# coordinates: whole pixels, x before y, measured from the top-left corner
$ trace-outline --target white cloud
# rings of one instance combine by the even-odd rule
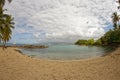
[[[115,0],[105,0],[107,1],[101,0],[33,0],[13,0],[12,4],[8,5],[7,6],[7,7],[9,11],[15,18],[16,23],[16,27],[22,28],[18,30],[21,32],[25,32],[26,29],[27,34],[28,33],[32,33],[35,38],[40,40],[41,41],[45,40],[46,41],[62,41],[66,40],[67,41],[71,41],[76,40],[80,38],[88,38],[92,37],[93,38],[97,38],[103,35],[105,31],[104,30],[104,26],[105,28],[108,24],[105,23],[111,23],[111,19],[110,17],[113,11],[117,9],[116,8]],[[19,31],[14,32],[16,33],[19,32]],[[20,26],[24,26],[25,27],[20,27]],[[24,28],[25,30],[23,30]],[[24,24],[26,25],[23,25]],[[30,27],[32,28],[29,28]]]

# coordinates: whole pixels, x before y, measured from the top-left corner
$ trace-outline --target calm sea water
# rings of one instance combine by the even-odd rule
[[[105,47],[89,46],[85,46],[69,45],[51,45],[53,46],[49,46],[49,48],[39,49],[21,49],[22,53],[30,56],[44,59],[59,60],[76,60],[81,59],[92,58],[102,56],[107,54],[112,51],[113,51],[113,48],[111,47]]]

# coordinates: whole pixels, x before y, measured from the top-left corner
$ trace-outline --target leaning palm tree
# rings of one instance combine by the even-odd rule
[[[120,18],[118,14],[116,13],[118,12],[114,12],[112,15],[112,20],[114,25],[114,29],[118,29],[119,28],[119,24],[118,23]]]

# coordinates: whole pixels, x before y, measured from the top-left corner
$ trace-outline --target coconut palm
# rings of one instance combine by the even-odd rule
[[[4,14],[3,17],[4,18],[0,20],[0,25],[1,23],[0,28],[0,34],[1,40],[3,43],[3,49],[5,46],[6,42],[7,42],[11,39],[12,29],[14,28],[14,24],[13,19],[10,15],[6,14]]]
[[[10,40],[12,32],[13,27],[14,28],[13,24],[14,26],[13,19],[10,15],[4,13],[4,11],[5,11],[7,10],[3,8],[6,2],[7,1],[10,3],[12,0],[0,0],[0,42],[3,42],[3,49],[5,46],[6,42]]]
[[[119,24],[118,23],[120,18],[118,14],[116,13],[118,12],[114,12],[112,15],[112,20],[114,25],[114,29],[118,29],[119,28]]]

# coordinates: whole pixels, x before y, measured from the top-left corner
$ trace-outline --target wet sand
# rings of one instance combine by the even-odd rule
[[[0,48],[0,80],[120,80],[120,47],[115,50],[115,51],[108,55],[103,57],[95,58],[91,59],[87,59],[75,61],[61,61],[45,60],[28,57],[28,56],[21,54],[17,51],[16,52],[16,48],[7,48],[4,52],[2,48]]]

